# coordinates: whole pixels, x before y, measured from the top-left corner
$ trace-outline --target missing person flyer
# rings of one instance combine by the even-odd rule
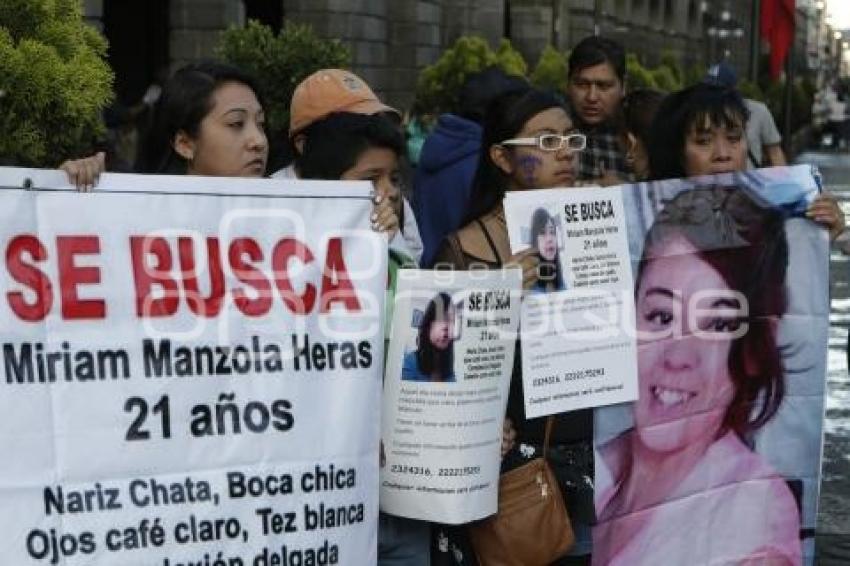
[[[496,512],[502,430],[512,370],[519,319],[520,270],[462,272],[402,270],[398,279],[385,377],[383,402],[380,510],[398,516],[454,524],[480,519]]]
[[[585,408],[626,402],[636,399],[636,350],[632,294],[633,282],[621,189],[614,187],[545,190],[508,193],[504,204],[512,252],[516,253],[533,248],[538,261],[537,282],[524,293],[521,309],[522,372],[526,417],[532,418]]]

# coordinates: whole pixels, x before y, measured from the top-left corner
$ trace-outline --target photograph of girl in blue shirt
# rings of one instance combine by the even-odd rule
[[[548,211],[542,208],[537,208],[533,214],[531,224],[531,245],[537,249],[540,261],[538,269],[538,281],[531,291],[536,292],[564,291],[566,287],[560,264],[558,235],[555,219]]]
[[[434,382],[455,382],[453,346],[455,338],[454,331],[455,308],[448,293],[440,292],[430,300],[419,325],[417,339],[417,349],[404,355],[402,369],[402,379],[409,381]]]

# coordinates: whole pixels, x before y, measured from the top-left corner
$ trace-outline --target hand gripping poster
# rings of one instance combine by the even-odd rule
[[[513,270],[472,272],[405,270],[399,271],[384,384],[380,499],[382,511],[395,515],[450,524],[466,523],[496,513],[502,431],[519,322],[520,270]]]
[[[378,508],[379,417],[383,343],[382,313],[386,279],[387,242],[369,228],[370,188],[367,183],[319,183],[219,178],[105,175],[93,193],[73,192],[60,172],[0,169],[0,240],[5,274],[0,279],[0,344],[3,359],[0,380],[0,493],[0,555],[5,565],[229,565],[375,564]]]
[[[827,231],[805,218],[806,205],[816,196],[819,187],[808,166],[760,170],[739,174],[622,187],[633,259],[639,398],[633,403],[598,409],[595,415],[597,525],[594,529],[593,564],[635,566],[665,564],[711,565],[764,564],[793,566],[812,563],[822,443],[829,292]]]
[[[505,206],[507,223],[512,252],[532,251],[537,263],[537,282],[524,296],[521,313],[522,375],[526,418],[533,418],[636,399],[635,339],[631,330],[632,276],[626,228],[626,218],[620,188],[575,188],[507,193]]]

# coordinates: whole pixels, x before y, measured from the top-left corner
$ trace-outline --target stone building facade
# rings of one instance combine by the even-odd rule
[[[146,0],[140,3],[123,0],[83,0],[87,18],[110,40],[110,61],[116,71],[118,96],[127,102],[137,101],[158,70],[176,67],[186,62],[212,56],[221,31],[253,17],[278,29],[285,20],[310,24],[321,35],[342,40],[351,47],[353,70],[364,77],[387,101],[402,107],[410,107],[419,70],[436,60],[444,48],[466,33],[484,36],[494,45],[503,37],[508,37],[532,66],[545,45],[552,43],[566,50],[580,38],[597,32],[619,40],[646,64],[655,64],[663,51],[673,52],[685,65],[698,64],[727,55],[744,75],[748,66],[752,0],[292,0]],[[730,30],[741,29],[742,37],[709,37],[708,31],[725,10],[730,16],[721,23]]]

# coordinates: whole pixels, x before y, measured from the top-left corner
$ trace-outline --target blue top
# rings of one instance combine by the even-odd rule
[[[430,375],[427,375],[421,371],[418,365],[416,357],[417,350],[408,353],[404,356],[401,375],[402,379],[408,381],[429,382],[433,381]],[[456,380],[453,371],[444,377],[446,378],[441,382],[455,382]]]
[[[474,177],[477,169],[482,130],[479,124],[452,114],[444,114],[439,117],[435,128],[424,143],[414,180],[414,210],[424,248],[420,266],[426,268],[431,267],[438,248],[444,238],[459,229],[467,209]]]
[[[539,281],[532,287],[528,291],[534,294],[541,293],[552,293],[566,290],[566,285],[567,284],[563,283],[551,289],[547,289],[546,282]]]

